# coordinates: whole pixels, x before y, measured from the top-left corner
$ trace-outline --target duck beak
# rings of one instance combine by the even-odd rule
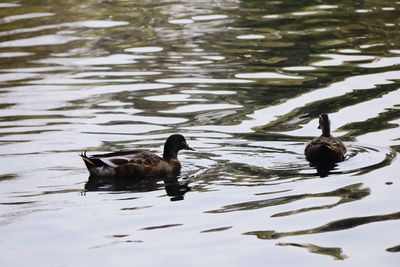
[[[185,145],[184,149],[194,151],[196,150],[188,146],[188,144],[185,144]]]

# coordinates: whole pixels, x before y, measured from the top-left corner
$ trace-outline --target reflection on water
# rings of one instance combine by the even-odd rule
[[[93,264],[125,266],[134,259],[139,266],[180,265],[204,265],[217,262],[232,266],[242,266],[244,262],[263,267],[266,261],[292,267],[294,262],[306,266],[334,264],[369,265],[397,266],[399,247],[399,151],[400,99],[399,3],[394,1],[257,1],[163,1],[34,1],[19,0],[0,3],[0,232],[0,255],[4,266],[23,265],[27,257],[34,266],[77,266],[89,261]],[[183,133],[197,152],[181,154],[182,173],[173,179],[137,181],[90,178],[77,154],[84,150],[100,152],[144,148],[160,153],[165,139],[172,133]],[[309,165],[303,155],[305,145],[321,132],[317,128],[318,115],[323,112],[330,114],[332,131],[346,143],[349,151],[344,162],[320,170]]]
[[[304,230],[299,231],[282,233],[278,233],[274,231],[256,231],[247,233],[245,234],[254,235],[261,239],[276,239],[287,236],[308,234],[321,233],[331,231],[338,231],[360,226],[361,225],[376,222],[388,220],[396,220],[400,219],[400,214],[398,211],[397,213],[375,216],[370,216],[349,218],[332,222],[317,228]]]
[[[347,258],[347,256],[342,254],[342,249],[340,248],[322,247],[310,244],[306,244],[286,243],[279,243],[276,245],[283,246],[291,246],[295,247],[306,248],[309,252],[319,254],[331,256],[336,260],[343,260]]]
[[[85,185],[85,189],[87,192],[94,191],[118,191],[141,192],[145,192],[159,190],[164,189],[168,196],[171,197],[171,201],[183,200],[186,192],[191,191],[190,180],[186,179],[181,181],[178,178],[180,177],[170,177],[163,179],[156,179],[151,178],[144,180],[131,180],[126,178],[116,177],[97,177],[89,176],[88,180]]]

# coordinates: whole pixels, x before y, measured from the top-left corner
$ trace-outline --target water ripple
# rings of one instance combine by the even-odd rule
[[[26,47],[48,45],[59,45],[64,44],[82,39],[80,38],[75,36],[57,35],[45,35],[41,36],[21,39],[10,41],[2,42],[0,43],[0,47]]]
[[[0,24],[12,23],[13,22],[20,20],[24,20],[38,18],[52,16],[55,14],[51,13],[43,13],[37,12],[35,13],[29,13],[17,15],[9,16],[0,19]]]
[[[4,266],[24,265],[22,254],[29,256],[31,266],[78,265],[88,261],[104,264],[112,259],[115,266],[125,265],[131,255],[142,266],[183,265],[188,259],[196,265],[220,264],[237,266],[250,257],[254,266],[265,265],[266,261],[292,266],[294,261],[309,266],[329,264],[329,258],[356,265],[397,266],[399,214],[398,208],[400,184],[398,180],[400,141],[399,39],[396,18],[400,5],[391,1],[343,2],[333,4],[326,1],[222,1],[75,1],[22,1],[0,3],[0,129],[0,228],[2,259]],[[124,150],[147,149],[162,156],[165,139],[173,133],[183,134],[194,151],[179,151],[182,171],[174,178],[141,180],[90,177],[78,154],[86,149],[91,154]],[[345,161],[323,168],[312,167],[304,157],[304,146],[319,134],[318,115],[324,112],[330,115],[332,135],[342,138],[348,149]],[[186,257],[174,256],[184,243]],[[94,259],[87,249],[102,249]],[[57,247],[66,248],[57,252],[57,257],[47,257]],[[161,247],[170,248],[157,250],[157,257],[146,257]],[[368,262],[361,256],[368,253]],[[39,241],[42,246],[31,246]]]
[[[358,217],[348,218],[331,222],[316,228],[304,230],[289,232],[262,231],[256,231],[244,233],[244,234],[249,235],[254,235],[261,239],[277,239],[282,238],[288,236],[305,235],[321,233],[333,231],[340,231],[357,227],[362,225],[367,224],[384,221],[393,220],[400,220],[400,212],[395,212],[390,214]]]

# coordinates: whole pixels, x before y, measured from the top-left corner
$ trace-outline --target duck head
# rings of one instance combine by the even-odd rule
[[[325,113],[323,113],[319,115],[319,124],[318,129],[321,129],[322,131],[322,136],[326,136],[329,137],[330,135],[330,121],[328,115]]]
[[[164,147],[163,158],[166,159],[177,159],[177,155],[180,150],[194,150],[193,148],[189,147],[183,135],[178,134],[174,134],[174,135],[169,136],[165,143]]]

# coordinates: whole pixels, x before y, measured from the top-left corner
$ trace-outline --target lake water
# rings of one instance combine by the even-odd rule
[[[0,266],[259,266],[400,266],[400,36],[400,2],[384,0],[358,1],[293,0],[281,1],[234,0],[134,1],[121,0],[15,1],[0,2]],[[149,149],[161,155],[164,140],[172,133],[182,133],[195,151],[182,151],[179,157],[183,166],[181,174],[175,179],[126,183],[89,179],[87,170],[78,154],[85,149],[88,154],[138,148]],[[345,141],[349,151],[347,159],[321,177],[303,156],[304,146],[319,134],[317,117],[323,111],[331,116],[333,134]]]

